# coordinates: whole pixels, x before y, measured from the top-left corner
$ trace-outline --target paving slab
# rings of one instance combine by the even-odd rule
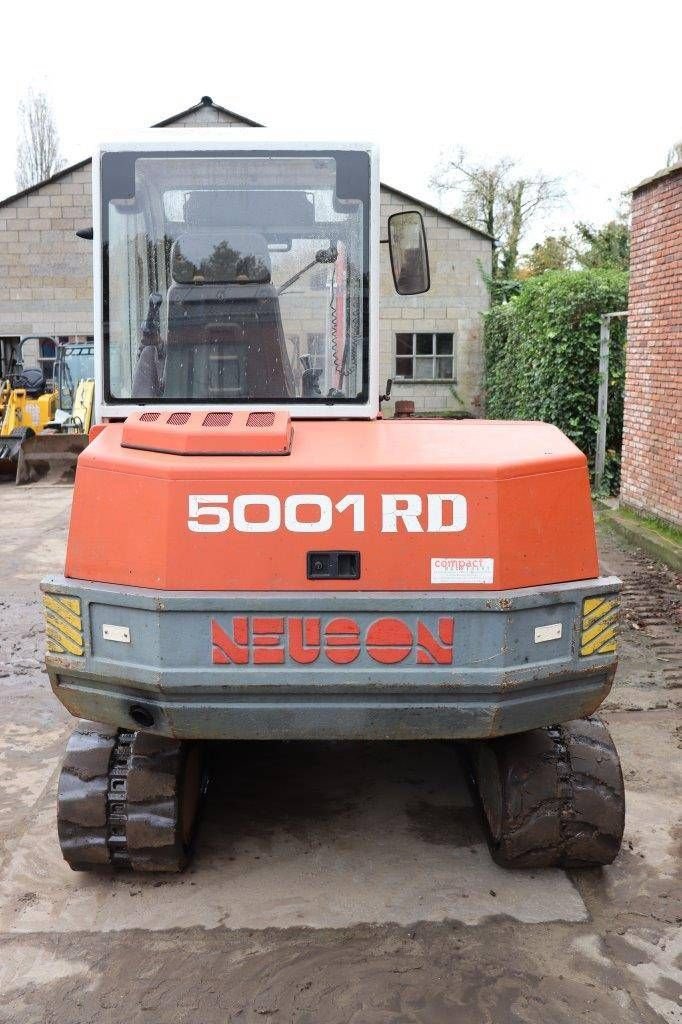
[[[0,882],[0,932],[61,932],[187,928],[343,928],[362,923],[399,923],[452,920],[472,925],[501,914],[526,922],[586,920],[587,910],[575,887],[563,871],[509,872],[497,867],[489,857],[477,812],[471,801],[453,744],[243,744],[217,745],[213,758],[213,784],[192,869],[179,877],[97,876],[72,872],[61,859],[54,828],[55,771],[41,801],[5,867]]]

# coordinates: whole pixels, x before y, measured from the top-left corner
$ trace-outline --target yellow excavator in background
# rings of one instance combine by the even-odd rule
[[[94,350],[91,342],[57,342],[52,381],[47,379],[41,366],[24,368],[23,349],[29,338],[24,338],[0,382],[0,474],[14,474],[17,485],[41,480],[52,483],[70,483],[74,478],[77,456],[87,444],[94,403]]]
[[[7,360],[7,367],[3,369],[0,385],[0,437],[10,437],[13,431],[25,427],[39,433],[54,417],[57,407],[57,396],[49,385],[41,368],[37,367],[24,367],[23,350],[26,343],[35,339],[26,336],[9,354]]]

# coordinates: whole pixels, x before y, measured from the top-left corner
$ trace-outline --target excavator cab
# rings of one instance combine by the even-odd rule
[[[127,414],[141,406],[195,405],[285,407],[294,415],[336,416],[375,414],[379,387],[372,387],[370,351],[377,341],[370,313],[370,253],[378,248],[376,213],[369,197],[373,182],[371,147],[285,149],[277,146],[253,150],[104,152],[100,161],[101,249],[103,291],[102,384],[99,402],[103,414]]]
[[[63,430],[88,434],[92,420],[92,393],[94,389],[94,346],[91,340],[76,340],[60,343],[57,348],[53,372],[58,401],[58,420]]]

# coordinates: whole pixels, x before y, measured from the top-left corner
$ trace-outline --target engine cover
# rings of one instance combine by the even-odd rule
[[[145,447],[143,431],[131,447],[131,425],[110,424],[98,433],[78,461],[65,573],[69,578],[160,590],[187,591],[366,591],[501,590],[597,578],[598,566],[586,457],[555,427],[542,423],[450,420],[296,421],[275,455],[267,437],[238,454],[195,454],[198,446],[184,438],[185,414],[162,412],[164,436],[177,432],[177,441]],[[360,567],[358,578],[308,579],[309,554],[353,552]],[[264,432],[274,425],[261,414]]]

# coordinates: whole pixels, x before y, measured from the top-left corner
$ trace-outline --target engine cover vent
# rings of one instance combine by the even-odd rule
[[[293,433],[289,413],[281,411],[250,412],[246,411],[226,412],[174,412],[169,415],[145,412],[132,414],[124,423],[121,447],[179,455],[196,456],[225,455],[290,455]]]
[[[253,412],[249,414],[247,421],[247,427],[260,429],[270,427],[274,424],[275,412]]]

